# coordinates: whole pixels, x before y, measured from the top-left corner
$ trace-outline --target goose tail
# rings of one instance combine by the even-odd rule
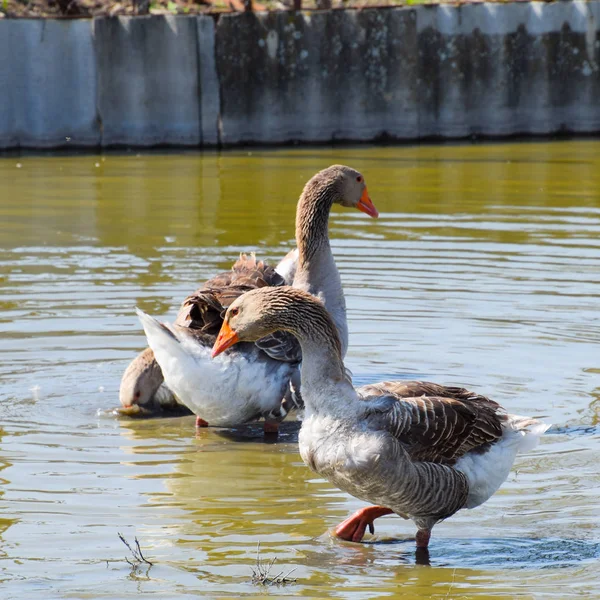
[[[551,424],[545,423],[533,418],[516,415],[510,415],[510,427],[521,435],[517,452],[522,453],[528,452],[534,449],[538,444],[542,435],[551,427]]]

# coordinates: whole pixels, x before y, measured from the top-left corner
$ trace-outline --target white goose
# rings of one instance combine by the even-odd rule
[[[302,350],[301,384],[306,413],[299,435],[300,454],[307,465],[339,488],[360,499],[375,505],[360,510],[334,529],[339,538],[360,542],[367,527],[373,532],[373,520],[384,515],[394,513],[415,523],[418,529],[416,543],[418,548],[427,548],[432,526],[463,508],[473,508],[487,501],[506,479],[517,453],[532,449],[549,426],[532,418],[510,415],[496,402],[467,390],[423,382],[385,382],[354,389],[344,367],[341,342],[334,323],[319,300],[299,290],[285,287],[252,290],[235,300],[228,309],[213,351],[215,357],[235,343],[255,340],[276,331],[290,332],[298,339]]]
[[[287,254],[274,269],[262,261],[257,261],[254,255],[241,254],[239,259],[233,265],[230,271],[218,274],[209,280],[184,301],[178,313],[175,323],[180,326],[194,329],[214,337],[218,333],[222,320],[222,315],[231,302],[242,293],[260,286],[292,284],[297,265],[298,252],[295,248]],[[147,348],[132,360],[122,376],[119,393],[121,405],[120,414],[130,416],[143,416],[193,414],[190,410],[180,403],[164,381],[164,376],[151,348]],[[198,417],[196,426],[204,426],[205,422]],[[207,337],[208,343],[213,343]]]
[[[282,402],[301,359],[300,347],[294,337],[288,334],[273,334],[253,343],[244,344],[222,356],[218,361],[211,360],[211,348],[216,335],[193,327],[162,324],[138,310],[149,344],[162,371],[165,382],[180,402],[198,416],[200,423],[221,426],[234,426],[260,418],[265,418],[265,432],[277,431],[278,422],[286,415],[286,407]],[[306,183],[298,203],[296,221],[296,237],[298,257],[293,286],[322,298],[330,313],[340,338],[344,355],[348,339],[345,301],[340,278],[331,250],[328,234],[329,213],[334,203],[356,208],[376,218],[378,214],[369,197],[363,175],[350,167],[334,165],[318,173]],[[187,299],[183,305],[190,307],[189,314],[194,321],[213,304],[224,309],[235,299],[225,302],[200,292]]]

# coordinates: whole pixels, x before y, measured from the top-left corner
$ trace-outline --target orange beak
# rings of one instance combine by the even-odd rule
[[[232,346],[239,341],[237,333],[232,330],[229,325],[228,322],[224,321],[212,350],[212,356],[213,358],[220,354],[228,348]]]
[[[361,211],[374,218],[378,218],[379,214],[377,210],[371,200],[368,193],[366,185],[358,203],[356,207]]]

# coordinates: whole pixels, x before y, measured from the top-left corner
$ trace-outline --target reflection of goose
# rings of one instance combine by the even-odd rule
[[[358,542],[377,517],[393,513],[414,521],[417,527],[416,547],[427,548],[433,525],[463,508],[473,508],[487,501],[506,479],[517,453],[533,448],[548,426],[534,419],[507,414],[498,403],[463,389],[422,382],[386,382],[354,388],[344,368],[341,343],[334,324],[321,302],[308,294],[289,287],[256,289],[239,298],[229,307],[213,351],[215,356],[237,342],[251,341],[276,331],[290,332],[299,340],[303,356],[301,380],[306,411],[299,437],[300,454],[308,466],[340,488],[358,498],[377,505],[361,509],[336,528],[337,536]]]
[[[223,356],[219,361],[211,361],[210,352],[222,320],[221,314],[236,297],[251,288],[282,285],[285,281],[274,270],[256,262],[259,275],[250,285],[236,287],[232,282],[196,293],[186,300],[176,323],[166,327],[138,310],[149,343],[161,368],[166,383],[180,401],[196,414],[202,424],[233,426],[263,417],[266,431],[276,431],[278,423],[288,410],[282,401],[301,358],[299,345],[292,335],[278,333],[267,336],[255,343],[242,345]],[[328,234],[328,218],[333,203],[356,208],[374,217],[379,216],[369,197],[363,176],[349,167],[336,165],[322,171],[308,181],[299,199],[296,218],[297,264],[294,276],[294,286],[321,297],[330,313],[339,333],[345,351],[348,336],[345,303],[340,277],[331,251]]]

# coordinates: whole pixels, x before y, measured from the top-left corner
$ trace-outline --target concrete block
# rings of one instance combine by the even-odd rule
[[[94,42],[97,60],[98,78],[98,110],[102,125],[102,146],[122,145],[143,146],[170,145],[200,145],[201,133],[196,19],[183,16],[162,15],[146,17],[114,17],[94,19]]]
[[[215,58],[215,21],[211,16],[197,16],[198,40],[198,54],[201,122],[202,122],[202,145],[217,145],[220,140],[219,124],[220,120],[220,87]]]
[[[415,86],[417,61],[414,53],[416,28],[415,10],[411,9],[365,10],[359,11],[333,11],[313,13],[296,13],[286,12],[228,15],[220,16],[216,31],[216,59],[221,87],[222,142],[226,144],[245,142],[279,143],[289,141],[369,140],[382,137],[411,138],[417,135],[417,99]]]
[[[598,2],[588,2],[574,1],[545,6],[544,11],[552,6],[554,13],[560,13],[560,17],[555,20],[556,29],[541,36],[541,40],[547,49],[547,73],[549,97],[549,103],[552,107],[553,119],[556,131],[591,132],[600,130],[600,36],[598,18]]]
[[[418,104],[418,137],[460,137],[470,134],[466,108],[471,80],[469,49],[468,42],[460,33],[460,7],[451,6],[427,5],[417,12],[417,34],[416,51],[418,58],[417,76]]]
[[[418,12],[417,22],[419,57],[419,136],[459,137],[471,135],[547,134],[562,131],[597,131],[600,127],[600,80],[598,70],[598,28],[593,5],[599,3],[564,2],[549,4],[534,2],[494,5],[428,6]]]
[[[472,74],[472,80],[466,98],[468,133],[488,135],[507,135],[521,133],[540,133],[550,126],[549,119],[544,62],[546,57],[538,36],[530,34],[527,27],[534,15],[529,4],[497,5],[464,6],[460,35],[464,36],[468,52],[469,69]]]
[[[0,21],[0,54],[3,58],[0,62],[0,148],[30,147],[49,148],[73,145],[82,146],[95,146],[99,144],[100,134],[96,111],[96,75],[94,55],[91,37],[91,22],[86,20],[26,20],[4,19]]]

